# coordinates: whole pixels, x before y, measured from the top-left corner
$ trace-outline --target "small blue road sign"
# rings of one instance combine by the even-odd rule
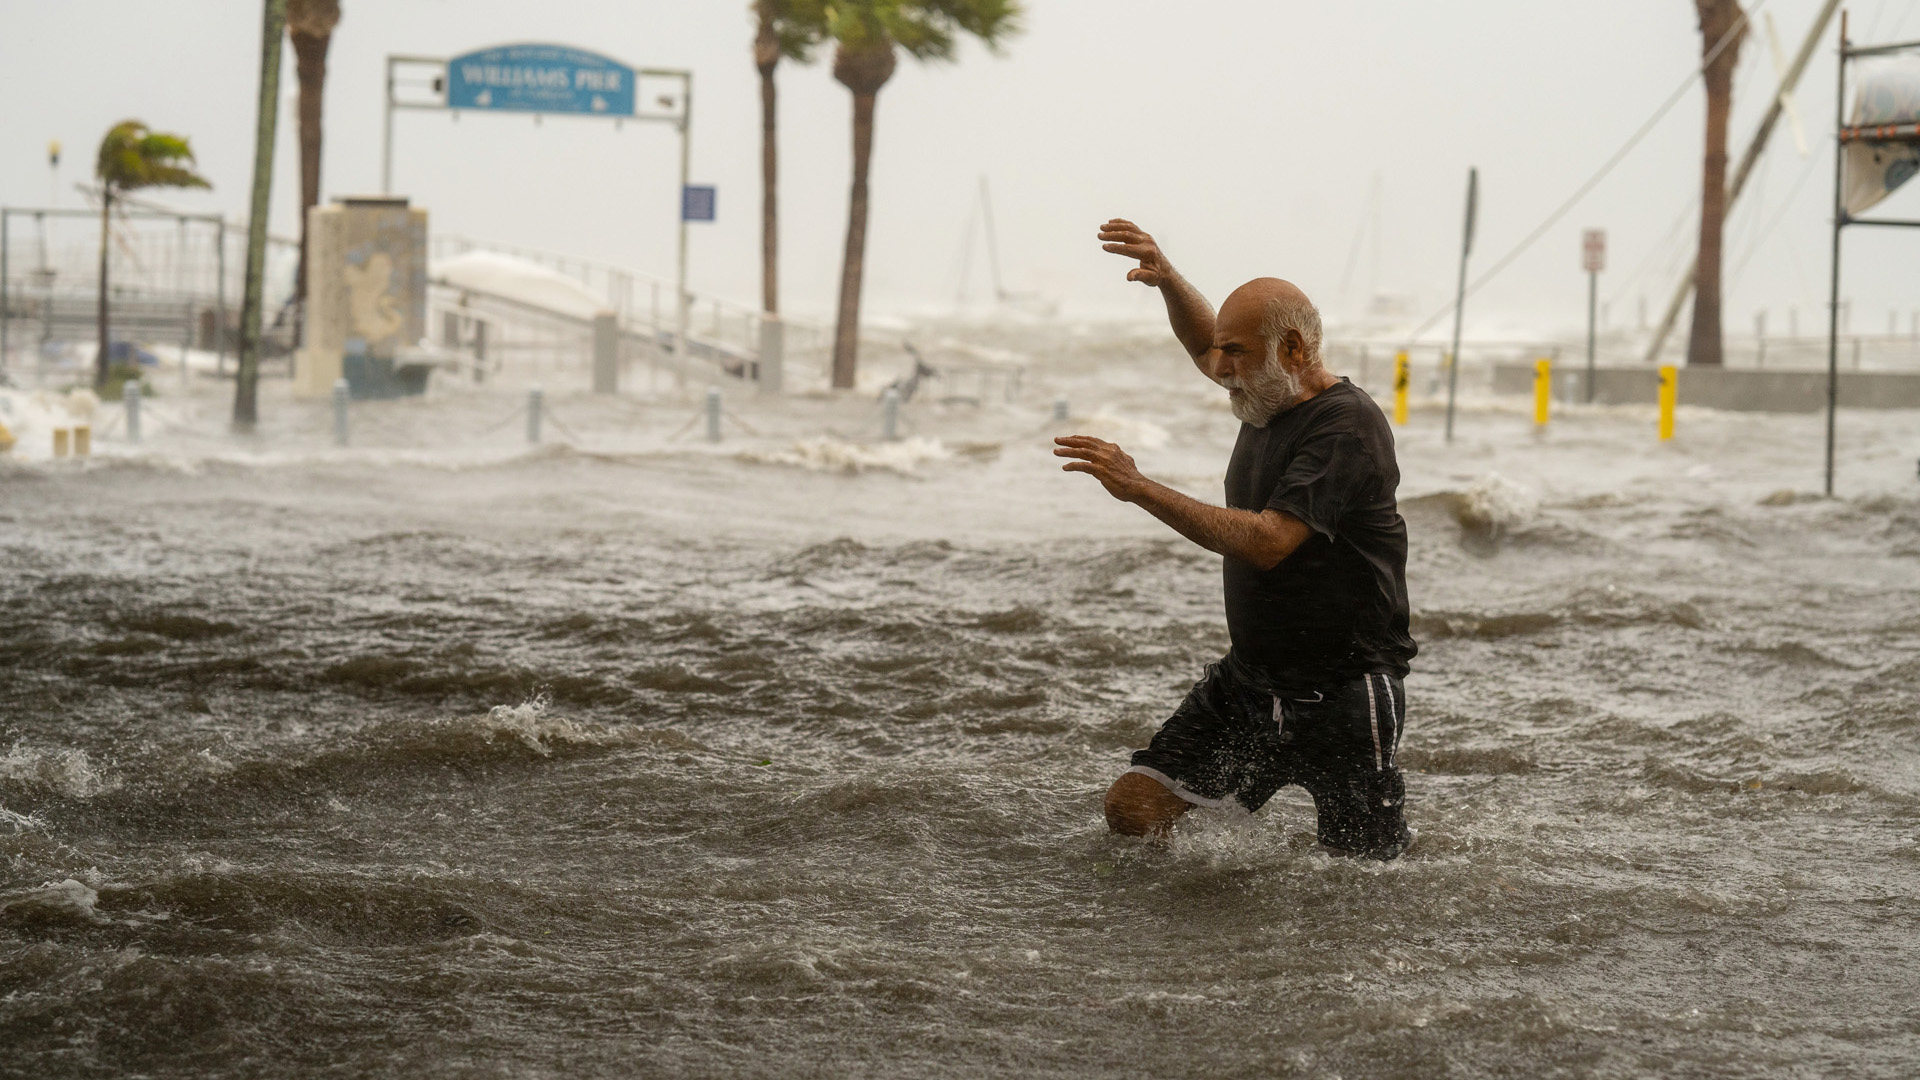
[[[694,221],[711,222],[715,220],[716,210],[717,188],[713,186],[688,185],[683,188],[682,217],[684,221]]]
[[[605,56],[564,46],[533,44],[516,44],[481,50],[453,58],[447,64],[447,107],[454,109],[480,109],[623,116],[634,115],[635,89],[633,69]]]

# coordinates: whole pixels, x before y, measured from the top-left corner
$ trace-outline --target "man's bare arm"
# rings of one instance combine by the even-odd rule
[[[1290,515],[1274,510],[1256,512],[1209,505],[1141,475],[1130,457],[1116,445],[1088,436],[1056,437],[1056,456],[1073,458],[1063,470],[1090,473],[1117,499],[1135,503],[1191,541],[1219,554],[1240,559],[1264,571],[1278,565],[1311,535],[1311,528]]]
[[[1137,281],[1160,290],[1167,308],[1171,328],[1202,372],[1211,378],[1212,374],[1202,359],[1212,348],[1215,314],[1209,303],[1172,265],[1151,236],[1132,223],[1123,219],[1112,219],[1101,227],[1098,238],[1105,242],[1102,250],[1139,260],[1140,265],[1127,273],[1127,281]]]
[[[1258,512],[1209,505],[1150,479],[1142,478],[1141,491],[1132,501],[1197,545],[1222,555],[1237,558],[1262,570],[1272,569],[1295,551],[1311,533],[1310,528],[1290,515],[1272,509]]]

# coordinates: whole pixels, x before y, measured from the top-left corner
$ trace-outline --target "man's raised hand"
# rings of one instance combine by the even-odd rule
[[[1138,471],[1132,458],[1114,444],[1088,436],[1061,436],[1054,440],[1057,445],[1053,453],[1057,456],[1077,459],[1063,465],[1063,471],[1088,473],[1093,475],[1113,497],[1122,501],[1133,502],[1147,482]]]
[[[1102,250],[1138,260],[1140,265],[1127,273],[1127,280],[1140,282],[1156,289],[1166,280],[1173,276],[1173,268],[1151,236],[1129,221],[1113,218],[1100,228],[1098,238],[1104,242]]]

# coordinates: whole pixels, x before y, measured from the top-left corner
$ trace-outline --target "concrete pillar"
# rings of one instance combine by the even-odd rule
[[[137,443],[141,442],[141,394],[140,385],[137,379],[129,379],[123,386],[123,405],[129,442]]]
[[[1067,399],[1063,397],[1055,400],[1053,405],[1052,420],[1057,421],[1064,421],[1070,418],[1069,405]]]
[[[884,390],[882,400],[883,424],[883,440],[895,442],[898,438],[898,426],[900,402],[900,395],[895,387],[889,386]]]
[[[721,442],[722,399],[720,389],[710,386],[706,394],[706,434],[709,442]]]
[[[778,394],[783,392],[784,342],[784,325],[776,314],[762,314],[759,332],[758,388],[762,394]]]
[[[349,442],[349,420],[348,411],[350,390],[346,378],[335,378],[332,389],[332,397],[334,428],[334,439],[337,446],[347,446]]]
[[[541,438],[541,421],[544,408],[544,397],[542,387],[534,387],[528,392],[526,432],[528,444],[538,444]]]
[[[615,394],[618,390],[619,364],[618,350],[619,346],[617,316],[614,311],[601,311],[595,314],[593,325],[593,370],[592,387],[595,394]]]

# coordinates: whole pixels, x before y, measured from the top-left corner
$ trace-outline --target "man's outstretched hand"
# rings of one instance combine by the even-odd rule
[[[1129,221],[1115,218],[1101,227],[1097,238],[1105,242],[1102,250],[1138,260],[1140,265],[1127,273],[1127,280],[1140,282],[1156,289],[1165,281],[1173,277],[1173,268],[1151,236]]]
[[[1088,436],[1061,436],[1054,440],[1057,445],[1053,452],[1056,456],[1076,459],[1064,464],[1063,471],[1088,473],[1094,476],[1113,497],[1122,501],[1134,502],[1148,482],[1138,471],[1132,458],[1114,444]]]

